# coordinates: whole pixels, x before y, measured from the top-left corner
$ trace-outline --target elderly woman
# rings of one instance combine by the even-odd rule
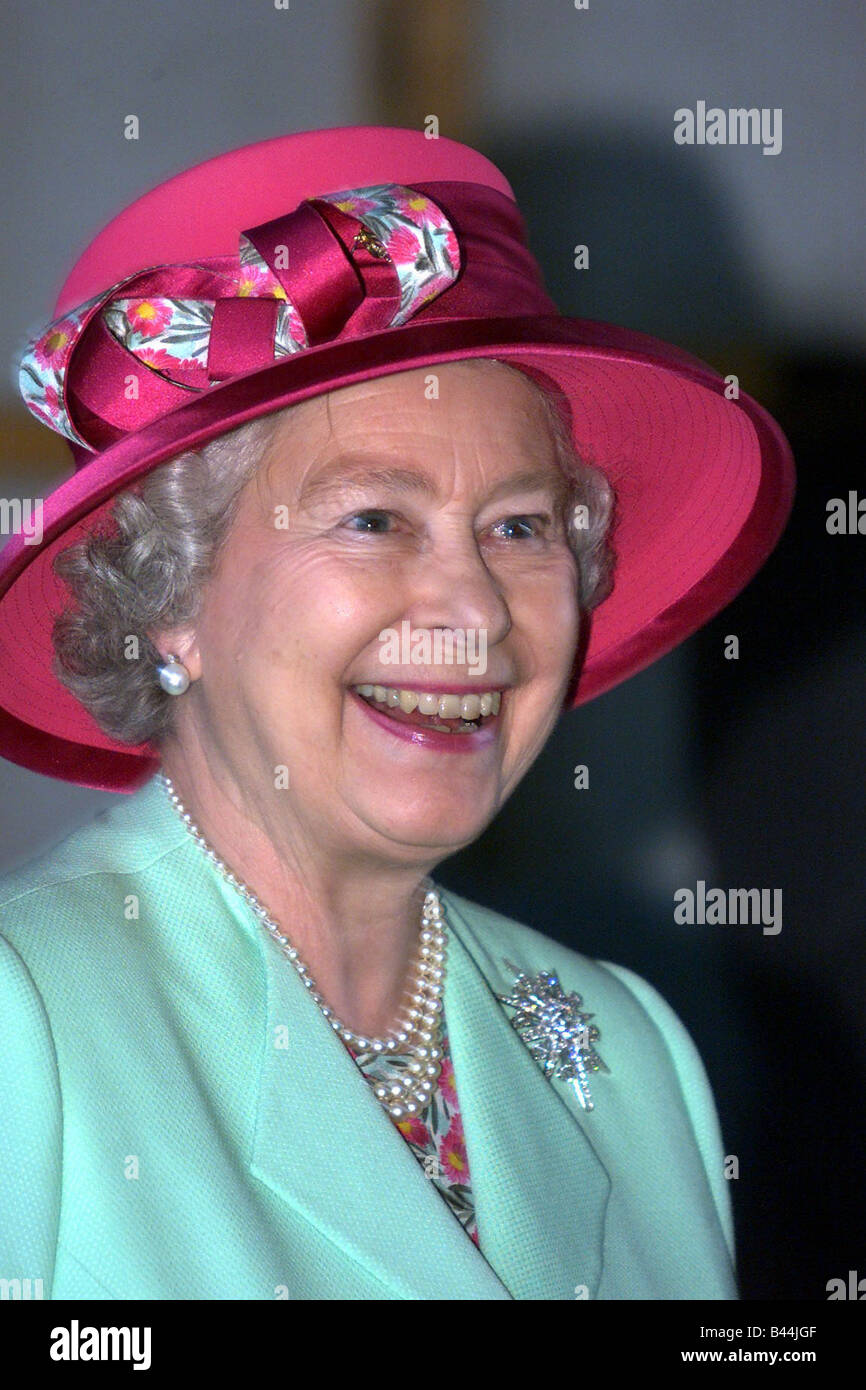
[[[639,670],[695,630],[740,589],[774,546],[791,505],[791,462],[783,436],[759,406],[684,353],[620,328],[563,320],[545,294],[508,182],[480,153],[414,131],[362,128],[291,135],[209,160],[139,199],[98,236],[69,275],[54,321],[24,357],[21,388],[32,411],[71,440],[78,471],[46,501],[42,542],[10,541],[0,572],[0,750],[44,774],[129,794],[42,859],[7,877],[0,892],[0,1274],[54,1298],[735,1299],[731,1211],[714,1102],[695,1045],[658,992],[623,966],[592,960],[433,885],[435,866],[480,836],[535,760],[561,713]]]

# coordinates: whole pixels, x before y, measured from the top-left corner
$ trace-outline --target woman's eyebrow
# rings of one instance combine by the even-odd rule
[[[436,488],[434,480],[426,473],[396,466],[371,467],[369,461],[341,457],[333,460],[303,484],[298,497],[298,505],[310,505],[350,491],[377,487],[398,492],[435,496]],[[485,500],[490,503],[521,492],[542,492],[550,496],[555,504],[563,504],[568,494],[568,483],[558,467],[555,472],[546,473],[531,469],[504,479],[492,489]]]
[[[502,480],[488,495],[487,501],[495,501],[519,493],[543,493],[550,497],[555,504],[564,504],[569,492],[568,482],[558,465],[554,471],[544,472],[539,468],[530,469]]]
[[[303,484],[298,497],[298,504],[308,505],[348,491],[379,487],[398,492],[418,493],[430,496],[435,495],[435,485],[427,475],[416,470],[394,466],[380,467],[371,467],[369,461],[340,457],[333,460]]]

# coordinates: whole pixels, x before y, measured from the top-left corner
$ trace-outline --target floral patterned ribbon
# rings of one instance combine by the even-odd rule
[[[238,254],[185,265],[158,266],[135,273],[52,322],[28,348],[20,365],[19,384],[24,401],[36,418],[92,453],[191,399],[189,395],[328,341],[370,333],[405,323],[419,308],[452,286],[460,271],[460,251],[453,227],[433,199],[403,185],[383,184],[304,199],[295,211],[240,234]]]

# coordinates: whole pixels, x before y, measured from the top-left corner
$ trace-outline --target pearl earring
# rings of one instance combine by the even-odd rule
[[[168,695],[181,695],[188,689],[190,682],[189,672],[184,664],[173,654],[169,654],[165,662],[157,665],[158,676],[161,687]]]

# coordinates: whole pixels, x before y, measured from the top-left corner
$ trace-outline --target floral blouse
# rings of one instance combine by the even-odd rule
[[[422,1115],[392,1121],[447,1204],[475,1244],[480,1248],[466,1147],[446,1029],[442,1031],[443,1063],[437,1087],[429,1106]],[[389,1054],[387,1058],[373,1052],[356,1053],[348,1044],[344,1044],[358,1067],[372,1085],[405,1068],[412,1059],[409,1054]]]

